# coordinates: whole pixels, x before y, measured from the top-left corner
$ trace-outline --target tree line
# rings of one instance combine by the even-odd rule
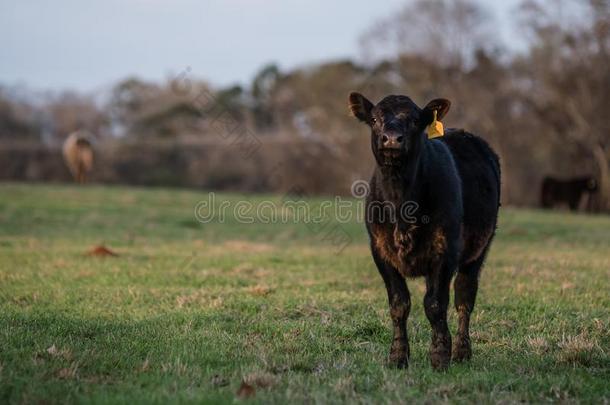
[[[408,95],[420,105],[435,97],[445,97],[452,101],[452,109],[445,121],[447,126],[465,128],[486,138],[501,155],[504,175],[503,194],[506,203],[532,205],[538,202],[537,186],[546,175],[566,178],[581,175],[593,175],[601,185],[593,206],[598,210],[607,210],[609,201],[610,117],[606,112],[610,101],[610,2],[603,0],[570,1],[528,0],[521,3],[513,17],[518,37],[510,40],[524,44],[521,51],[514,51],[497,33],[496,24],[483,5],[473,0],[415,0],[370,27],[361,37],[364,60],[340,60],[284,71],[274,64],[262,67],[249,84],[218,88],[202,80],[189,79],[196,90],[212,96],[206,104],[197,104],[192,96],[176,90],[175,76],[160,84],[133,77],[123,80],[104,93],[91,96],[72,92],[57,94],[36,94],[13,87],[0,87],[0,140],[2,144],[31,143],[57,145],[72,131],[84,128],[95,134],[100,141],[180,143],[218,140],[214,123],[219,113],[228,114],[232,121],[247,128],[266,144],[281,141],[285,146],[272,153],[298,156],[298,149],[308,142],[325,151],[319,158],[334,158],[336,177],[312,172],[320,181],[342,182],[341,189],[353,179],[367,177],[370,169],[367,133],[348,117],[346,95],[355,89],[373,100],[378,100],[385,95],[399,93]],[[268,183],[261,191],[274,188]],[[322,190],[333,190],[333,183]]]

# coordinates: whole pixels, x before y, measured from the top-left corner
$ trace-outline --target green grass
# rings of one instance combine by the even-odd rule
[[[143,403],[188,402],[233,403],[243,380],[256,389],[249,401],[264,403],[306,403],[519,402],[557,402],[607,403],[610,399],[610,294],[610,217],[503,208],[496,241],[486,265],[472,326],[474,357],[471,363],[452,365],[447,373],[433,372],[427,358],[430,330],[422,308],[423,280],[409,280],[414,303],[409,321],[412,356],[409,370],[394,370],[385,365],[391,337],[385,290],[369,255],[363,224],[330,222],[314,227],[303,224],[241,224],[229,215],[224,223],[201,224],[194,219],[194,208],[207,194],[187,191],[88,186],[82,187],[0,184],[0,402],[27,403],[46,402]],[[121,255],[115,258],[97,258],[84,255],[93,246],[102,242]],[[329,232],[336,226],[349,240],[347,246],[331,243]],[[216,199],[237,202],[242,196],[221,195]],[[262,201],[266,196],[246,197],[251,202]],[[451,329],[455,330],[455,313],[451,310]]]

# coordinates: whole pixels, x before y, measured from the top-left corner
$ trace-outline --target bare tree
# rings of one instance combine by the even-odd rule
[[[40,140],[41,127],[40,123],[37,119],[38,113],[37,109],[29,103],[11,96],[11,93],[0,87],[0,140]]]
[[[610,141],[610,117],[606,112],[610,97],[610,2],[602,0],[589,0],[583,4],[563,2],[564,7],[569,7],[571,12],[567,13],[543,0],[528,0],[522,4],[522,13],[529,26],[532,40],[528,63],[529,73],[537,89],[528,93],[526,98],[530,107],[549,129],[547,135],[556,138],[567,147],[582,150],[594,161],[601,189],[594,204],[595,210],[607,210],[610,198],[610,179],[608,166]]]
[[[57,140],[63,140],[71,133],[75,131],[85,129],[90,131],[98,136],[105,133],[108,125],[108,118],[104,111],[89,97],[72,92],[65,92],[50,97],[45,107],[45,111],[50,117],[53,124],[52,133]]]
[[[490,15],[480,4],[472,0],[417,0],[406,3],[403,9],[389,17],[376,23],[361,39],[365,51],[373,57],[377,54],[384,56],[400,54],[416,54],[424,57],[431,62],[446,66],[463,67],[471,64],[476,51],[480,49],[487,49],[498,42],[494,38]]]

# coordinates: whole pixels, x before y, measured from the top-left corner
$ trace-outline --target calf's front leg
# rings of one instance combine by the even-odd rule
[[[409,314],[411,305],[410,296],[404,277],[394,268],[385,262],[373,249],[373,258],[384,281],[387,291],[391,318],[393,326],[393,338],[390,350],[389,359],[390,365],[400,368],[407,368],[409,359],[410,353],[406,324]]]

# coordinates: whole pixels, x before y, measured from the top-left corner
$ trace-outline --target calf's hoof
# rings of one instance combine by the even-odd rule
[[[393,343],[390,353],[388,361],[389,366],[394,368],[403,369],[408,368],[409,355],[409,351],[408,347],[404,346],[394,345]]]
[[[405,354],[400,355],[392,353],[391,353],[389,357],[388,362],[389,367],[393,368],[402,369],[407,369],[408,367],[408,356]]]
[[[441,341],[431,345],[429,356],[432,368],[438,371],[443,371],[447,370],[450,364],[451,358],[451,341]]]
[[[471,359],[472,355],[471,344],[469,338],[458,338],[454,343],[452,360],[458,362],[466,361]]]

